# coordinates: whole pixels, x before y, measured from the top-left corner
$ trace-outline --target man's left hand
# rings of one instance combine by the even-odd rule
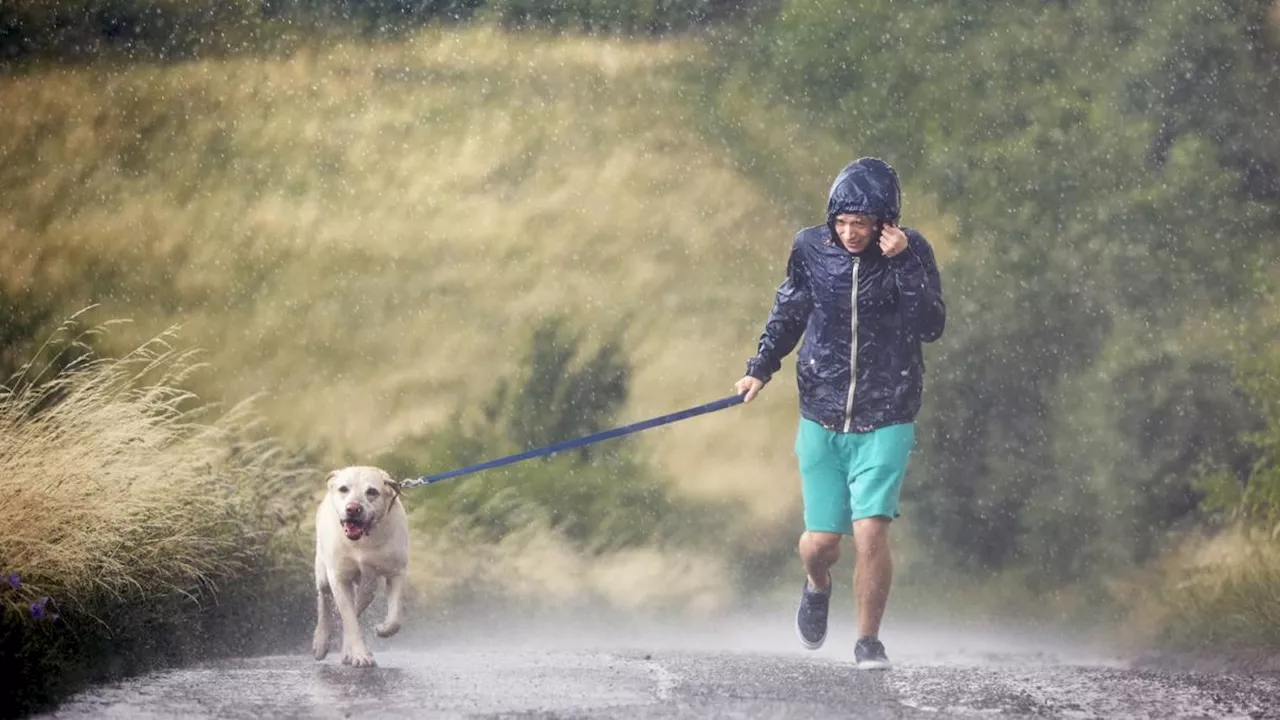
[[[885,225],[882,230],[879,240],[879,246],[884,256],[890,258],[897,256],[906,250],[908,246],[908,239],[905,233],[898,227],[891,225]]]

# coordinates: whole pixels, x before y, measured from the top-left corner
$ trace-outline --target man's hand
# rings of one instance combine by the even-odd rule
[[[749,375],[739,380],[735,386],[736,392],[740,395],[745,395],[744,399],[744,403],[749,402],[755,397],[764,386],[762,381]]]
[[[906,250],[908,246],[908,239],[905,233],[899,228],[895,226],[886,224],[882,230],[879,241],[879,246],[884,256],[891,258],[900,254]]]

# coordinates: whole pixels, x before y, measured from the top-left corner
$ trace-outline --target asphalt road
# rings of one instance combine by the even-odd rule
[[[44,718],[446,718],[854,718],[1024,717],[1099,718],[1280,718],[1280,677],[1177,673],[1138,669],[1122,658],[1056,639],[984,628],[935,625],[886,628],[883,638],[896,667],[888,672],[859,672],[853,666],[853,638],[833,627],[827,646],[813,653],[800,648],[785,618],[769,616],[679,627],[654,622],[590,621],[572,617],[536,622],[494,618],[472,623],[454,622],[370,644],[380,666],[366,670],[341,666],[336,652],[320,663],[303,653],[224,661],[145,676],[81,693]]]

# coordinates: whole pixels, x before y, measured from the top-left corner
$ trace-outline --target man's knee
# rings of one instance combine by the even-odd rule
[[[806,531],[801,537],[799,544],[800,552],[805,555],[809,554],[826,556],[838,555],[843,536],[837,533]]]

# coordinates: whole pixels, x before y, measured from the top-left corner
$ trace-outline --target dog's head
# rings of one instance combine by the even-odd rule
[[[344,468],[330,473],[327,480],[328,488],[327,500],[336,511],[343,530],[349,540],[358,540],[368,534],[380,519],[384,517],[399,500],[400,484],[394,480],[384,471],[378,468],[357,466]]]

